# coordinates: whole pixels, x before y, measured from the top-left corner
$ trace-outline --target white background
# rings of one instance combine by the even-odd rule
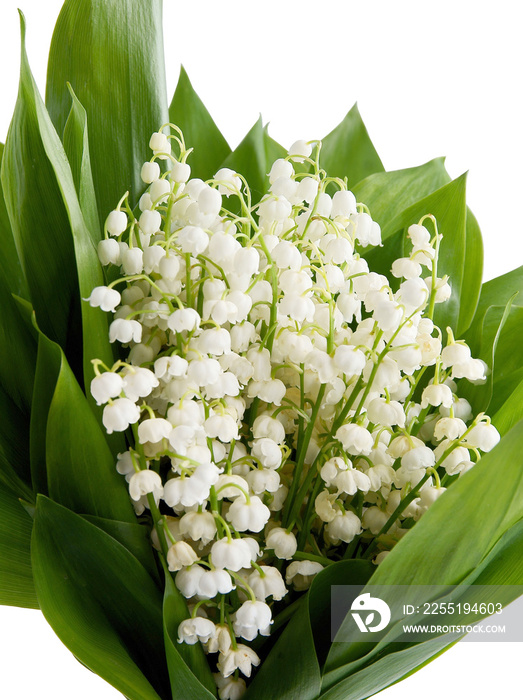
[[[386,170],[415,166],[440,155],[447,155],[447,169],[454,178],[469,169],[468,200],[482,227],[485,245],[485,280],[523,264],[520,208],[521,204],[523,143],[521,89],[522,50],[518,5],[512,0],[499,0],[494,4],[478,1],[343,0],[246,2],[242,0],[176,2],[165,0],[165,45],[169,96],[173,94],[181,62],[187,70],[194,86],[233,148],[262,113],[274,138],[287,146],[299,138],[321,138],[336,126],[356,100]],[[56,638],[39,612],[0,607],[0,676],[5,698],[24,700],[31,698],[116,700],[122,696],[77,663]],[[420,672],[377,696],[382,700],[437,699],[515,697],[520,685],[521,644],[459,644]],[[0,19],[0,141],[5,139],[16,96],[19,48],[17,4],[26,13],[29,58],[40,90],[44,91],[47,56],[52,30],[62,2],[56,0],[2,0]]]

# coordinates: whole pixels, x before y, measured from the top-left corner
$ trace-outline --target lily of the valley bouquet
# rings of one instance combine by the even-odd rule
[[[59,17],[51,48],[45,105],[35,86],[23,46],[19,96],[2,157],[1,255],[0,473],[1,603],[39,608],[75,657],[133,700],[272,698],[362,700],[406,676],[456,641],[460,635],[439,632],[427,639],[405,642],[397,625],[384,638],[366,643],[330,637],[331,586],[438,586],[505,585],[504,605],[523,581],[523,433],[514,425],[523,415],[521,269],[481,286],[482,246],[478,224],[465,204],[465,177],[450,181],[441,158],[408,170],[385,172],[355,107],[324,140],[298,140],[287,150],[272,140],[260,121],[232,152],[182,72],[169,109],[164,90],[160,2],[67,0]]]

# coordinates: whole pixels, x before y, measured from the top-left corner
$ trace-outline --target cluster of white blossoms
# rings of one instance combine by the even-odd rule
[[[118,457],[117,470],[126,477],[137,514],[149,510],[154,523],[153,542],[162,552],[191,613],[178,629],[179,643],[201,643],[215,665],[220,698],[239,698],[245,689],[245,680],[261,659],[247,643],[272,631],[274,602],[294,599],[325,566],[344,557],[367,557],[377,564],[455,478],[470,468],[500,437],[485,415],[473,417],[468,401],[457,396],[457,380],[484,381],[486,368],[448,328],[445,337],[433,321],[434,305],[447,300],[452,292],[446,277],[437,277],[437,260],[441,235],[431,214],[408,228],[408,256],[395,260],[389,277],[370,271],[362,250],[381,243],[380,227],[339,178],[328,177],[319,165],[321,143],[299,141],[270,168],[270,192],[254,207],[248,185],[240,174],[221,168],[209,182],[191,178],[182,134],[173,126],[174,136],[154,133],[149,144],[154,154],[140,171],[147,189],[135,214],[124,197],[109,217],[98,250],[102,265],[120,268],[108,286],[94,288],[89,303],[113,314],[109,339],[124,346],[127,357],[110,367],[95,359],[91,393],[102,409],[107,432],[128,430],[130,449]]]

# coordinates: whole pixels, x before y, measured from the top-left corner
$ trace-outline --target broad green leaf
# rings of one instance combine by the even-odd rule
[[[135,205],[144,188],[140,175],[141,165],[153,155],[148,146],[151,134],[169,121],[163,57],[162,2],[158,0],[66,0],[57,21],[50,48],[47,79],[46,103],[58,133],[62,134],[72,102],[67,87],[68,81],[86,111],[89,130],[89,147],[101,226],[126,190],[130,191],[131,207]]]
[[[272,164],[278,159],[284,158],[288,153],[285,148],[271,137],[268,135],[268,125],[265,125],[264,131],[265,154],[267,166],[267,174],[272,166]]]
[[[141,564],[116,540],[81,517],[43,496],[38,497],[31,547],[35,587],[43,614],[60,639],[81,662],[132,700],[157,700],[170,697],[162,635],[161,593]]]
[[[25,23],[21,15],[22,48],[19,92],[3,155],[1,178],[6,206],[20,259],[39,326],[49,337],[58,342],[74,356],[82,357],[78,350],[81,339],[79,327],[79,307],[77,289],[77,278],[71,231],[55,174],[48,158],[41,136],[39,126],[40,105],[36,98],[37,92],[29,67],[25,47]]]
[[[510,315],[512,304],[516,295],[513,296],[505,306],[493,306],[489,307],[484,317],[480,348],[477,356],[485,362],[490,370],[485,383],[475,385],[466,381],[460,383],[460,395],[469,400],[475,413],[486,412],[492,399],[494,382],[497,374],[497,346],[504,327]]]
[[[371,174],[384,171],[382,163],[371,141],[356,104],[355,104],[348,113],[340,124],[322,140],[322,146],[320,156],[321,167],[331,176],[343,178],[347,177],[349,189]]]
[[[309,607],[306,602],[298,608],[278,639],[267,658],[263,660],[262,664],[254,679],[250,684],[245,700],[264,700],[271,697],[289,700],[315,700],[319,695],[321,687],[321,676],[319,663],[316,655],[314,641],[309,614]]]
[[[48,494],[46,446],[46,437],[48,416],[53,396],[60,371],[61,363],[61,353],[57,345],[40,332],[38,342],[38,351],[34,387],[30,417],[30,456],[31,476],[33,488],[36,493]]]
[[[486,282],[481,287],[481,292],[474,318],[472,331],[477,324],[482,324],[485,313],[490,306],[500,305],[504,306],[515,293],[520,292],[516,300],[516,305],[523,305],[523,265],[507,273]]]
[[[159,583],[158,569],[152,549],[149,529],[144,525],[137,522],[126,522],[108,519],[90,515],[83,515],[84,519],[91,523],[108,534],[121,544],[137,559],[156,582]]]
[[[386,688],[407,675],[408,671],[426,664],[430,660],[440,654],[443,647],[447,647],[455,642],[452,633],[443,637],[405,648],[387,655],[373,663],[371,667],[363,669],[345,678],[321,694],[321,700],[363,700]]]
[[[11,490],[0,483],[0,604],[31,608],[39,608],[34,588],[31,565],[30,548],[32,520]]]
[[[186,147],[195,149],[189,156],[188,162],[191,166],[191,176],[205,180],[212,178],[231,151],[229,146],[203,103],[195,91],[183,66],[182,65],[177,85],[169,110],[169,120],[183,131]]]
[[[356,184],[352,190],[358,201],[368,206],[372,217],[383,228],[403,211],[431,193],[447,184],[450,179],[445,169],[444,158],[436,158],[420,166],[394,171],[374,173]]]
[[[417,167],[397,171],[378,173],[368,177],[353,188],[355,196],[369,207],[372,216],[382,228],[383,247],[363,250],[363,254],[369,262],[370,269],[389,275],[392,262],[403,253],[403,248],[399,243],[399,234],[395,229],[405,210],[416,205],[417,201],[428,196],[435,191],[449,183],[450,178],[444,167],[444,158],[438,158]],[[464,243],[464,257],[458,319],[454,329],[459,337],[470,325],[475,312],[481,286],[483,263],[483,248],[480,229],[473,214],[467,207]]]
[[[496,427],[502,436],[506,434],[513,426],[523,418],[523,378],[517,385],[514,390],[492,417],[492,422]]]
[[[164,630],[165,648],[173,698],[190,698],[196,700],[209,700],[215,697],[216,687],[206,657],[200,644],[193,645],[181,644],[177,642],[179,624],[190,616],[186,602],[174,584],[171,573],[164,564],[165,582],[165,589],[163,607]]]
[[[309,698],[313,700],[318,696],[321,683],[320,668],[326,656],[331,643],[331,627],[326,622],[330,617],[330,594],[332,585],[364,586],[376,568],[369,562],[361,560],[342,560],[324,569],[314,578],[311,586],[302,602],[258,671],[246,697],[250,700],[262,699],[268,697],[278,697],[302,699]]]
[[[29,500],[33,500],[33,492],[30,486],[31,482],[29,451],[29,417],[20,410],[0,384],[0,483],[11,489],[16,496]]]
[[[467,207],[465,237],[465,257],[463,269],[463,277],[461,291],[459,316],[456,328],[456,333],[459,338],[470,326],[475,314],[480,295],[483,272],[483,243],[480,229],[476,218],[468,207]]]
[[[273,161],[278,158],[286,156],[286,151],[269,137],[260,117],[236,149],[228,155],[221,166],[229,168],[238,172],[244,176],[249,184],[251,191],[253,204],[257,203],[268,190],[269,184],[268,174]]]
[[[98,424],[81,389],[76,380],[62,351],[55,346],[54,351],[60,353],[59,371],[48,414],[45,440],[48,492],[53,500],[79,513],[128,522],[135,522],[135,515],[128,494],[126,483],[115,470],[115,461],[107,444],[104,433]]]
[[[28,412],[31,402],[36,360],[36,342],[16,302],[13,298],[6,284],[6,279],[0,274],[0,382],[17,407],[24,412]]]
[[[85,110],[69,85],[72,102],[71,109],[64,129],[63,138],[64,148],[70,165],[76,191],[87,228],[95,245],[101,238],[99,226],[99,220],[90,159],[87,123],[87,116]]]
[[[96,236],[94,232],[89,232],[84,219],[76,191],[73,175],[66,154],[32,78],[27,62],[22,71],[31,90],[30,98],[35,110],[34,128],[41,140],[45,153],[44,157],[54,172],[49,176],[54,178],[60,190],[55,196],[63,203],[69,224],[74,247],[74,257],[72,263],[76,264],[80,295],[83,300],[89,297],[93,288],[104,284],[104,278],[93,241]],[[99,309],[92,308],[87,302],[82,301],[80,310],[82,329],[74,327],[78,338],[71,347],[63,347],[71,365],[76,371],[75,363],[78,355],[83,358],[83,368],[84,384],[88,386],[93,376],[91,360],[97,357],[111,366],[113,359],[112,350],[108,340],[108,327],[106,314]],[[100,410],[94,407],[94,402],[89,394],[89,400],[101,424]],[[85,158],[82,172],[85,179],[89,179]],[[83,355],[77,347],[79,339],[83,339]],[[37,321],[41,330],[45,332],[40,323],[37,310]],[[55,289],[53,299],[60,296]],[[90,194],[88,186],[85,195]],[[78,112],[77,100],[74,104]],[[93,219],[93,211],[89,214]]]
[[[523,378],[523,346],[521,342],[523,331],[523,307],[513,305],[499,336],[496,349],[494,378],[492,398],[489,407],[489,412],[492,414],[498,411],[509,397],[517,385]],[[516,297],[515,302],[520,298]]]
[[[20,296],[28,297],[29,294],[17,251],[1,185],[0,186],[0,270],[5,280],[10,291]],[[4,145],[0,143],[0,169],[3,155]]]
[[[484,456],[476,466],[453,484],[396,546],[369,581],[369,585],[435,585],[447,586],[459,584],[476,568],[506,531],[523,518],[523,426],[519,422],[491,452]],[[330,683],[338,676],[346,675],[343,666],[355,658],[348,644],[334,643],[326,663],[332,673]],[[492,473],[496,473],[496,490],[492,489]],[[432,556],[426,557],[428,550]]]
[[[406,229],[427,214],[431,214],[436,218],[439,232],[444,235],[440,248],[438,264],[438,276],[449,275],[452,292],[450,299],[446,302],[435,306],[435,323],[443,328],[450,326],[455,330],[459,318],[464,272],[464,264],[466,244],[466,204],[465,199],[466,175],[463,175],[407,208],[384,226],[382,234],[384,240],[401,229]],[[406,253],[410,252],[410,241],[405,244]],[[426,225],[432,233],[432,222],[427,221]]]

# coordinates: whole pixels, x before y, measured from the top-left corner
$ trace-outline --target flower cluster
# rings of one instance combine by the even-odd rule
[[[269,170],[270,192],[254,207],[248,185],[240,174],[221,168],[210,182],[191,178],[183,136],[173,125],[174,136],[154,133],[149,144],[154,154],[140,172],[147,187],[134,214],[125,195],[109,217],[98,250],[102,265],[121,268],[110,284],[93,290],[89,303],[113,314],[109,339],[126,347],[126,358],[109,367],[95,359],[91,393],[102,409],[106,432],[133,430],[129,450],[118,457],[117,470],[125,476],[138,515],[149,509],[155,525],[153,537],[192,613],[178,629],[179,643],[202,643],[208,654],[215,654],[220,698],[239,698],[251,671],[261,660],[247,643],[272,631],[274,602],[287,600],[308,587],[319,570],[342,557],[366,557],[378,563],[455,478],[472,467],[482,452],[491,449],[500,437],[486,416],[473,417],[469,402],[457,396],[459,380],[485,381],[486,365],[446,328],[446,339],[433,321],[434,308],[452,294],[447,277],[438,277],[437,262],[441,235],[431,214],[408,227],[408,256],[393,261],[390,278],[369,270],[363,249],[381,244],[381,229],[340,178],[329,177],[320,167],[321,143],[299,141]]]

